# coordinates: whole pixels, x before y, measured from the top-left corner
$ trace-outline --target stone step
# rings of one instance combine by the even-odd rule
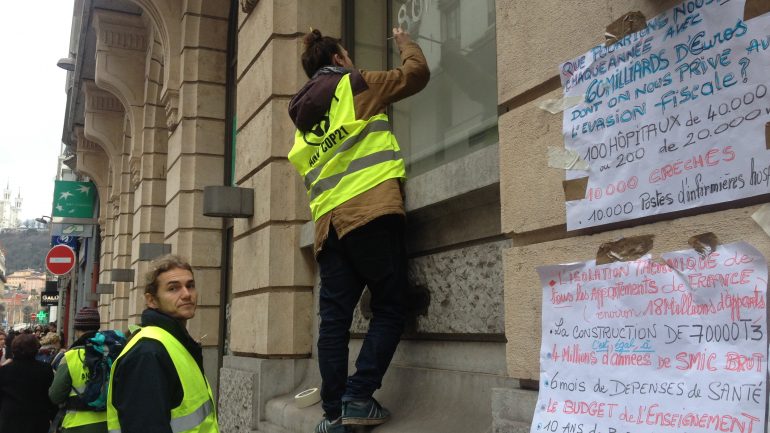
[[[312,432],[317,424],[323,417],[323,412],[319,403],[306,408],[299,408],[295,405],[293,394],[272,399],[268,402],[265,411],[267,423],[280,426],[285,429],[287,433]]]
[[[259,426],[259,430],[253,433],[291,433],[291,432],[281,427],[271,423],[267,422],[260,422]]]
[[[527,390],[516,388],[496,388],[492,390],[492,412],[496,426],[498,423],[517,422],[531,424],[533,419],[538,396],[536,391]]]
[[[382,388],[374,396],[393,413],[392,419],[381,426],[360,430],[361,432],[388,433],[489,433],[493,431],[492,389],[516,386],[516,380],[496,375],[432,369],[392,366]],[[266,406],[265,413],[266,423],[285,430],[266,431],[268,433],[310,433],[323,416],[320,404],[300,409],[294,403],[294,393],[270,400]],[[499,424],[499,428],[514,428],[513,433],[529,431],[525,418],[520,420],[506,420],[506,424]],[[501,433],[509,430],[497,430]]]
[[[491,433],[529,433],[532,426],[528,423],[520,422],[509,422],[506,426],[501,426],[495,425]]]

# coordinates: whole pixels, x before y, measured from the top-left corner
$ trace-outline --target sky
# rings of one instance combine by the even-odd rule
[[[3,2],[3,24],[0,28],[0,40],[4,41],[4,56],[0,70],[0,82],[2,86],[2,102],[0,106],[0,189],[4,190],[9,181],[15,198],[20,189],[23,199],[21,221],[51,214],[52,197],[58,159],[61,149],[61,141],[66,100],[66,71],[55,66],[59,58],[68,57],[70,33],[74,0],[43,0],[34,2],[28,1]]]

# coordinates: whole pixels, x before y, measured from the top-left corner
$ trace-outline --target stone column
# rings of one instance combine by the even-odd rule
[[[221,278],[222,219],[203,216],[203,188],[210,185],[223,185],[224,163],[225,69],[228,2],[223,0],[186,2],[180,16],[164,18],[168,21],[176,19],[181,25],[181,50],[164,57],[164,64],[181,64],[178,90],[165,85],[161,93],[161,100],[165,107],[167,124],[169,130],[165,203],[166,207],[164,242],[172,245],[172,251],[190,261],[193,267],[199,294],[197,316],[188,322],[188,329],[193,338],[200,339],[204,350],[205,371],[212,386],[217,383],[219,332],[219,305]],[[164,46],[171,42],[162,40]]]
[[[101,242],[100,266],[99,281],[100,284],[111,284],[110,274],[112,269],[113,235],[113,218],[108,218],[103,212],[103,216],[99,218]],[[101,294],[98,304],[102,329],[109,329],[110,325],[112,294]],[[104,209],[109,208],[106,205]]]
[[[109,185],[106,199],[101,201],[100,218],[104,218],[105,233],[102,245],[102,259],[100,263],[100,283],[112,283],[109,272],[114,266],[114,256],[116,244],[116,236],[119,234],[115,219],[118,213],[115,209],[119,204],[123,172],[123,138],[125,112],[121,103],[114,95],[98,88],[93,82],[84,82],[83,89],[86,102],[83,134],[86,139],[97,143],[102,147],[109,158],[110,168],[108,177]],[[102,322],[109,321],[108,328],[116,321],[115,311],[112,305],[112,295],[102,295],[100,301],[100,312]]]
[[[113,202],[115,235],[115,243],[113,253],[113,269],[129,269],[131,261],[131,243],[133,228],[133,190],[131,184],[130,161],[130,153],[132,139],[129,133],[131,129],[129,120],[124,117],[124,133],[120,165],[121,173],[119,178],[120,184],[117,196]],[[113,329],[127,330],[128,322],[128,299],[129,291],[133,286],[133,282],[115,282],[115,290],[112,302],[112,311],[111,324]]]
[[[76,146],[76,161],[78,171],[88,176],[94,183],[98,192],[100,211],[99,226],[100,230],[93,232],[93,239],[99,238],[101,245],[101,255],[99,259],[100,266],[99,275],[99,283],[109,282],[109,272],[111,260],[111,251],[112,247],[111,238],[108,245],[104,215],[106,215],[109,191],[109,158],[103,148],[98,144],[85,138],[83,128],[78,126],[75,130]],[[109,326],[109,311],[110,295],[101,295],[98,304],[100,312],[102,327],[105,328]]]
[[[124,269],[133,268],[135,273],[135,282],[116,283],[113,302],[118,321],[114,326],[124,328],[128,326],[130,314],[132,324],[137,321],[136,294],[138,274],[142,271],[138,268],[138,254],[140,238],[148,238],[150,233],[142,233],[143,229],[151,231],[151,227],[135,227],[135,222],[140,222],[145,212],[134,208],[134,192],[141,184],[144,153],[143,144],[145,121],[145,101],[148,48],[152,33],[146,28],[144,20],[138,15],[104,10],[94,10],[93,24],[97,37],[95,79],[98,86],[112,92],[121,102],[126,110],[124,133],[124,143],[121,164],[120,198],[118,214],[118,252],[113,259],[116,268]]]
[[[309,358],[312,350],[314,259],[298,247],[302,225],[311,219],[304,187],[286,157],[293,142],[293,126],[287,114],[289,99],[307,81],[299,65],[302,42],[297,36],[311,25],[319,27],[332,34],[341,28],[339,2],[325,0],[320,2],[293,1],[279,6],[274,2],[258,2],[250,13],[240,12],[238,37],[237,98],[237,138],[235,172],[236,183],[240,186],[254,189],[254,214],[251,218],[236,220],[234,224],[233,272],[229,344],[231,352],[225,359],[220,394],[220,422],[222,426],[241,426],[255,430],[264,416],[264,406],[269,399],[293,390],[302,374],[297,358]],[[238,396],[239,382],[254,386],[252,398],[245,402]],[[243,406],[247,409],[235,411],[229,408]],[[305,16],[299,10],[309,11]]]
[[[149,46],[146,55],[144,105],[142,115],[141,155],[131,157],[132,186],[135,190],[133,217],[134,232],[132,242],[132,261],[131,266],[135,271],[135,284],[129,294],[129,324],[140,323],[141,314],[145,307],[144,292],[144,276],[149,268],[149,262],[139,260],[139,245],[148,243],[159,244],[164,243],[165,199],[167,144],[168,132],[164,107],[160,103],[161,82],[163,73],[163,61],[160,41],[156,37]]]

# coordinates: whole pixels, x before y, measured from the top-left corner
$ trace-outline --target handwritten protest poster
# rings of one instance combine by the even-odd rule
[[[647,28],[625,37],[610,47],[598,46],[583,55],[559,66],[565,97],[581,96],[581,103],[564,111],[563,128],[566,148],[574,150],[591,166],[589,171],[571,170],[566,179],[589,177],[585,199],[566,202],[568,231],[735,200],[770,193],[770,152],[765,149],[765,125],[770,119],[770,13],[743,22],[744,0],[688,0],[649,21]]]
[[[647,256],[635,261],[596,265],[594,261],[538,268],[543,290],[543,331],[540,361],[540,391],[531,432],[586,433],[712,432],[761,433],[764,429],[766,401],[767,345],[766,293],[767,285],[767,264],[765,258],[749,244],[741,242],[720,246],[706,257],[693,250],[673,252],[654,260]]]

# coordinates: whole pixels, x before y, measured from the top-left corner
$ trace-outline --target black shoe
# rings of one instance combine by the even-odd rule
[[[369,398],[368,400],[343,402],[342,417],[342,425],[378,425],[382,424],[388,420],[390,416],[390,412],[384,408],[373,398]]]
[[[351,429],[348,427],[343,425],[340,418],[333,421],[329,421],[329,420],[325,418],[314,428],[314,433],[350,433]]]

